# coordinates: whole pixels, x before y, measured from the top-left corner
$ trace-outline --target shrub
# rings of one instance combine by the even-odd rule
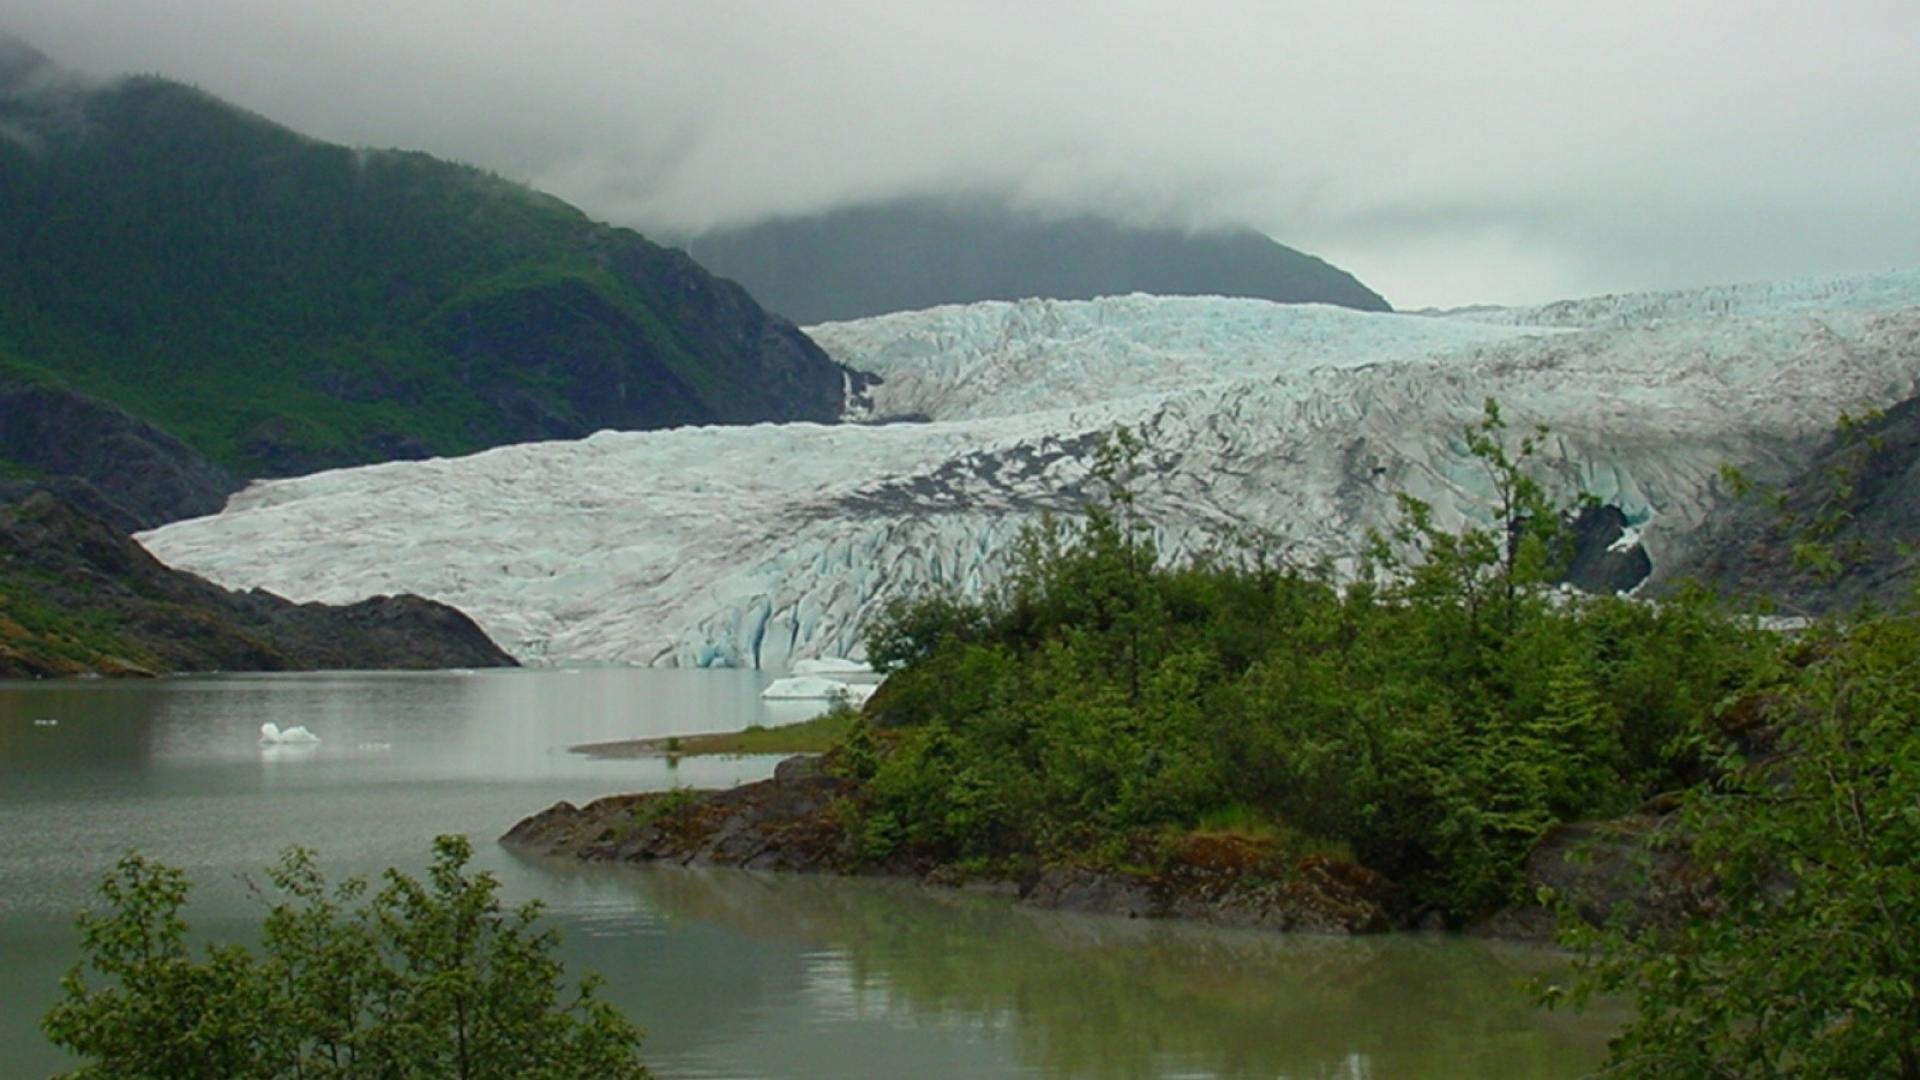
[[[1401,527],[1375,541],[1371,572],[1342,590],[1321,574],[1274,566],[1258,549],[1165,567],[1123,484],[1139,446],[1122,437],[1105,443],[1095,467],[1096,499],[1081,519],[1045,519],[1016,544],[1006,588],[975,602],[947,596],[900,606],[875,629],[868,652],[898,665],[875,704],[894,738],[861,769],[863,811],[880,825],[852,838],[870,852],[904,847],[932,860],[1084,859],[1138,833],[1191,828],[1232,806],[1284,824],[1312,844],[1344,850],[1404,885],[1410,900],[1468,918],[1517,898],[1525,853],[1553,823],[1620,812],[1698,776],[1697,744],[1688,738],[1716,703],[1770,663],[1771,640],[1697,593],[1650,608],[1614,599],[1559,596],[1553,587],[1558,512],[1524,471],[1540,433],[1503,450],[1504,422],[1493,407],[1464,443],[1491,475],[1501,518],[1492,528],[1447,533],[1419,501],[1404,499]]]
[[[282,898],[265,916],[258,953],[236,944],[211,945],[195,960],[180,913],[190,888],[183,872],[132,853],[124,857],[99,886],[109,909],[78,918],[86,960],[62,980],[66,996],[43,1019],[51,1041],[86,1060],[75,1078],[459,1077],[465,1080],[635,1078],[649,1075],[636,1058],[641,1034],[596,995],[591,976],[566,993],[555,931],[535,929],[538,904],[504,910],[492,875],[465,873],[472,849],[464,837],[441,836],[425,882],[390,869],[370,898],[363,878],[329,886],[306,849],[291,848],[267,874]],[[107,982],[92,986],[84,974],[88,965]]]
[[[1713,904],[1675,925],[1569,929],[1569,942],[1584,951],[1583,971],[1571,994],[1576,1002],[1596,992],[1633,994],[1639,1007],[1612,1047],[1611,1071],[1634,1076],[1920,1076],[1920,769],[1920,614],[1906,612],[1814,632],[1799,651],[1806,666],[1784,670],[1772,691],[1779,752],[1750,761],[1729,741],[1717,780],[1688,790],[1675,831],[1715,887]]]

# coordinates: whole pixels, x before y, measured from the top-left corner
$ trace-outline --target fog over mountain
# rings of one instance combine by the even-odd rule
[[[1098,217],[1048,218],[1018,213],[1005,206],[976,201],[917,199],[860,204],[805,218],[780,218],[743,228],[712,231],[685,241],[684,246],[706,269],[744,285],[765,307],[802,323],[825,322],[981,300],[1082,299],[1131,294],[1255,297],[1293,303],[1325,303],[1365,310],[1387,310],[1388,302],[1345,271],[1248,229],[1195,231],[1133,227]]]
[[[740,286],[711,276],[684,253],[594,221],[566,203],[475,169],[412,152],[372,151],[325,143],[178,82],[147,76],[83,85],[26,46],[0,45],[0,482],[55,479],[92,488],[77,496],[117,524],[151,524],[215,511],[243,478],[475,450],[500,443],[685,424],[837,418],[851,377],[790,323],[769,316]]]
[[[141,70],[178,77],[327,140],[425,149],[523,179],[617,223],[682,234],[886,198],[968,192],[1059,215],[1097,212],[1148,225],[1251,227],[1349,270],[1401,307],[1546,300],[1557,296],[1878,269],[1920,263],[1920,204],[1909,193],[1920,162],[1920,8],[1906,0],[1619,2],[1603,5],[1199,2],[1179,5],[914,3],[680,4],[602,0],[262,2],[258,0],[0,0],[0,26],[96,77]]]

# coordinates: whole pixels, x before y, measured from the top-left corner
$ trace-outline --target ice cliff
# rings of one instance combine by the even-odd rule
[[[1124,423],[1151,448],[1138,500],[1171,553],[1196,551],[1252,526],[1276,554],[1342,564],[1392,515],[1395,490],[1433,501],[1443,522],[1487,521],[1488,480],[1460,437],[1491,395],[1517,430],[1541,422],[1553,428],[1541,469],[1561,491],[1588,490],[1622,509],[1659,567],[1685,549],[1719,500],[1719,467],[1734,462],[1764,480],[1801,464],[1840,412],[1902,401],[1920,386],[1920,272],[1854,278],[1597,298],[1539,307],[1406,316],[1218,298],[1115,297],[1091,301],[985,302],[813,327],[809,332],[837,361],[882,377],[849,407],[860,423],[688,428],[503,447],[464,458],[386,464],[253,484],[217,516],[174,524],[139,537],[161,559],[228,585],[335,603],[404,590],[459,606],[522,660],[783,666],[801,656],[859,655],[862,626],[890,597],[931,587],[981,588],[996,578],[1007,542],[1040,511],[1077,505],[1097,433]]]

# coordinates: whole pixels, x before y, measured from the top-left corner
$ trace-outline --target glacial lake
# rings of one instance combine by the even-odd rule
[[[1534,950],[1425,934],[1343,941],[1030,910],[1001,899],[899,883],[672,868],[610,868],[514,857],[493,841],[519,818],[563,798],[575,802],[621,791],[729,784],[770,774],[774,759],[597,761],[567,752],[578,743],[804,719],[807,705],[761,702],[762,672],[593,669],[227,677],[0,684],[0,1076],[43,1076],[68,1064],[36,1028],[79,950],[71,922],[105,869],[129,847],[189,870],[196,884],[189,920],[203,934],[245,938],[262,908],[247,884],[290,843],[314,847],[332,876],[421,867],[434,834],[460,831],[474,837],[477,867],[498,874],[508,900],[544,899],[571,970],[590,966],[608,978],[607,995],[647,1030],[644,1058],[660,1077],[1340,1077],[1575,1077],[1597,1065],[1617,1016],[1546,1014],[1530,1008],[1522,981],[1558,970],[1559,959]],[[315,748],[261,748],[256,733],[265,720],[307,726],[323,739]]]

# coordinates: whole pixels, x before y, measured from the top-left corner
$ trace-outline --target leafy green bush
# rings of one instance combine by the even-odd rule
[[[981,608],[956,597],[937,594],[914,599],[898,598],[890,602],[884,616],[870,634],[867,643],[871,662],[878,672],[889,673],[929,659],[948,644],[975,640],[985,635],[986,628]]]
[[[1631,992],[1639,1006],[1613,1047],[1612,1072],[1651,1077],[1742,1076],[1920,1077],[1920,721],[1920,612],[1910,611],[1812,631],[1769,690],[1778,746],[1757,758],[1726,740],[1716,780],[1690,789],[1673,832],[1714,886],[1712,906],[1672,925],[1570,929],[1570,939],[1587,957],[1575,1000],[1597,992]]]
[[[1538,431],[1507,453],[1499,411],[1490,403],[1485,421],[1465,433],[1468,452],[1488,470],[1501,517],[1493,529],[1441,530],[1426,505],[1404,498],[1401,527],[1374,540],[1367,574],[1342,588],[1319,572],[1272,566],[1259,552],[1165,568],[1127,488],[1142,448],[1125,435],[1108,442],[1094,466],[1094,499],[1079,520],[1046,520],[1020,538],[1004,589],[977,602],[947,596],[895,608],[873,631],[868,652],[895,669],[875,708],[894,733],[864,789],[865,851],[906,847],[932,860],[1092,859],[1130,835],[1190,828],[1231,808],[1286,825],[1308,842],[1344,850],[1403,884],[1412,900],[1466,918],[1516,898],[1525,853],[1554,822],[1617,813],[1698,777],[1701,763],[1689,737],[1710,709],[1767,664],[1773,640],[1696,593],[1653,607],[1612,598],[1562,596],[1554,587],[1561,515],[1526,472]]]
[[[185,942],[186,875],[130,853],[99,886],[109,910],[78,920],[87,961],[63,980],[66,997],[42,1021],[52,1041],[87,1060],[72,1076],[198,1078],[363,1077],[556,1078],[644,1077],[637,1030],[595,994],[591,977],[566,994],[553,930],[535,930],[538,904],[503,910],[492,876],[464,872],[472,850],[464,837],[442,836],[435,841],[433,864],[424,883],[391,869],[371,898],[362,878],[329,886],[305,849],[290,848],[268,877],[284,898],[265,916],[259,954],[236,944],[211,945],[197,961]],[[86,965],[108,981],[90,986]]]

